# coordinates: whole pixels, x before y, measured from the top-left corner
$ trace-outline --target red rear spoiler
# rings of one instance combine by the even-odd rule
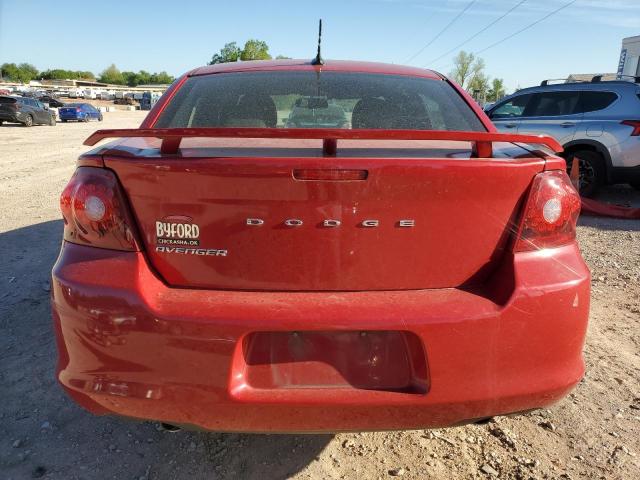
[[[323,139],[324,149],[326,155],[336,155],[337,140],[431,140],[464,141],[473,143],[473,156],[483,158],[490,158],[493,154],[492,142],[523,143],[546,146],[557,153],[562,152],[563,148],[554,138],[544,135],[527,135],[487,132],[426,130],[342,129],[265,128],[264,128],[168,128],[152,129],[120,129],[98,130],[85,140],[83,144],[91,146],[106,138],[152,137],[162,139],[161,152],[167,154],[176,154],[183,138],[256,138],[279,139]]]

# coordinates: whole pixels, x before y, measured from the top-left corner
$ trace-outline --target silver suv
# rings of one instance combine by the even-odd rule
[[[634,82],[626,81],[603,81],[597,76],[590,82],[551,84],[546,80],[539,86],[520,90],[490,107],[486,113],[500,131],[552,135],[565,147],[564,155],[569,167],[574,156],[579,158],[581,195],[592,196],[602,184],[627,183],[640,190],[640,78],[634,78]]]

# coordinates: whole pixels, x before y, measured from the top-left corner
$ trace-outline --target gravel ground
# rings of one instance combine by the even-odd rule
[[[252,435],[182,432],[175,434],[160,431],[154,423],[132,423],[117,419],[92,417],[69,400],[54,381],[55,347],[51,330],[48,301],[48,275],[58,251],[62,226],[58,211],[58,196],[74,169],[75,157],[85,149],[80,142],[99,125],[91,123],[28,128],[0,126],[0,204],[3,208],[0,226],[0,371],[0,479],[51,478],[59,479],[272,478],[385,478],[398,475],[407,478],[471,478],[556,479],[598,478],[634,479],[640,476],[640,222],[582,217],[579,232],[583,253],[593,272],[592,314],[586,348],[587,374],[577,389],[553,408],[518,417],[497,419],[487,424],[439,430],[327,435]],[[100,127],[136,127],[143,118],[143,112],[108,112]],[[640,194],[624,186],[604,190],[602,198],[640,207]]]

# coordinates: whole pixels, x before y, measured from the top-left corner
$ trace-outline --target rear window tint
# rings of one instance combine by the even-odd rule
[[[154,126],[161,128],[216,127],[322,128],[445,130],[485,131],[483,125],[469,106],[449,84],[443,81],[416,77],[373,74],[326,72],[248,72],[196,76],[187,80],[170,102]]]
[[[615,93],[611,92],[593,91],[582,91],[580,99],[580,112],[589,112],[601,110],[606,108],[614,102],[618,97]]]
[[[0,103],[8,104],[17,102],[17,99],[10,97],[0,97]]]
[[[523,116],[527,117],[550,116],[561,116],[574,114],[578,111],[579,92],[575,91],[569,91],[565,92],[553,92],[535,93],[524,112]]]

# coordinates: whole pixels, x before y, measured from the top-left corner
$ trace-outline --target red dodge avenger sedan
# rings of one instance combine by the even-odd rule
[[[450,426],[546,406],[564,397],[584,375],[582,352],[588,315],[590,275],[574,238],[580,201],[566,174],[560,145],[551,137],[499,134],[474,101],[454,83],[434,71],[374,63],[289,60],[225,64],[194,69],[176,81],[151,111],[139,129],[99,130],[84,142],[91,146],[108,137],[111,141],[84,154],[60,199],[65,231],[61,253],[53,269],[52,307],[59,352],[57,377],[70,396],[89,411],[221,431],[282,432],[407,429]]]

